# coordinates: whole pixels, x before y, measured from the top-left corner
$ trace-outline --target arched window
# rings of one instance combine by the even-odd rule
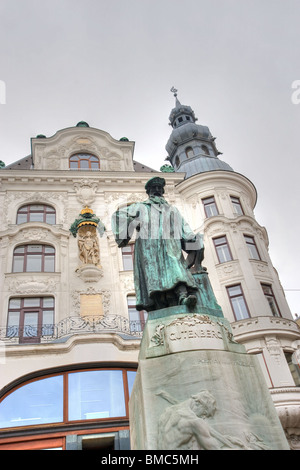
[[[204,153],[209,156],[210,155],[208,147],[205,145],[201,145],[201,148]]]
[[[187,158],[190,158],[194,156],[194,151],[192,147],[187,147],[185,150],[185,151]]]
[[[54,247],[48,245],[36,244],[31,244],[29,245],[20,245],[15,248],[13,254],[13,263],[12,272],[54,272],[55,268],[55,251]]]
[[[178,168],[180,164],[180,160],[178,154],[175,159],[175,163]]]
[[[114,368],[98,369],[79,370],[63,372],[26,382],[8,394],[0,403],[0,428],[13,428],[22,426],[45,425],[57,423],[64,423],[67,427],[76,421],[77,427],[82,422],[83,427],[86,421],[113,421],[117,418],[129,420],[128,411],[128,401],[136,373],[135,369]]]
[[[91,170],[96,171],[100,169],[100,163],[99,158],[93,155],[84,153],[80,153],[78,154],[72,155],[69,160],[69,166],[71,170]]]
[[[49,224],[56,224],[56,214],[55,210],[52,206],[41,204],[29,204],[23,206],[18,209],[17,216],[17,224],[20,224],[28,222],[41,222]]]

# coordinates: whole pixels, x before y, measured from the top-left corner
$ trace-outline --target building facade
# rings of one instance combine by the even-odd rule
[[[128,402],[137,367],[140,339],[148,313],[136,311],[132,266],[134,242],[121,250],[117,247],[111,228],[111,216],[119,207],[146,199],[145,184],[157,172],[133,160],[134,144],[124,137],[117,141],[107,133],[80,121],[76,126],[60,130],[53,137],[38,136],[32,139],[32,154],[0,170],[0,255],[1,259],[0,282],[0,449],[129,449],[129,425]],[[267,231],[255,220],[256,189],[249,180],[220,159],[214,138],[207,127],[196,124],[196,118],[190,106],[182,106],[176,97],[175,106],[170,115],[172,130],[167,146],[169,164],[162,167],[161,172],[166,181],[165,196],[167,201],[177,206],[194,231],[204,233],[205,255],[204,264],[207,268],[214,291],[225,316],[231,323],[236,340],[244,344],[248,352],[258,357],[282,424],[292,448],[300,447],[300,384],[299,367],[295,359],[300,342],[300,331],[290,312],[278,276],[269,257]]]

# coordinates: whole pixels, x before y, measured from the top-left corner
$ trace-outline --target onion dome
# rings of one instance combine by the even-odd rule
[[[169,139],[166,145],[166,149],[168,153],[166,160],[170,162],[176,172],[185,172],[187,178],[199,173],[217,170],[234,171],[226,162],[219,159],[218,155],[222,154],[216,149],[215,140],[207,126],[196,124],[197,119],[194,112],[190,106],[182,105],[177,97],[177,90],[172,88],[176,100],[175,105],[170,114],[169,118],[170,124],[173,129]]]

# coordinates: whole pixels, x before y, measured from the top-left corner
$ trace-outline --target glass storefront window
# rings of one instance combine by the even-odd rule
[[[3,400],[0,405],[0,427],[3,428],[20,426],[39,425],[49,423],[63,422],[63,375],[58,375],[53,377],[49,377],[44,379],[31,382],[17,389]]]
[[[71,424],[72,421],[79,421],[118,418],[128,418],[127,413],[126,401],[131,392],[136,373],[135,369],[95,369],[64,372],[25,383],[12,391],[0,403],[0,428],[8,428],[59,423]]]
[[[127,371],[127,377],[129,393],[129,397],[131,395],[132,389],[136,375],[136,371]]]
[[[122,370],[103,370],[101,371],[89,371],[73,373],[69,373],[69,421],[91,419],[108,418],[126,416],[124,392]]]

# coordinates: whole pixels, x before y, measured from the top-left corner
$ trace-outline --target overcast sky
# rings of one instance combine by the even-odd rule
[[[300,229],[299,212],[300,104],[300,93],[291,86],[300,76],[300,0],[17,0],[0,0],[0,159],[7,164],[31,154],[30,139],[40,133],[50,137],[60,129],[73,126],[83,119],[92,127],[103,129],[117,139],[125,136],[136,142],[134,159],[158,170],[166,157],[165,145],[172,130],[167,121],[175,100],[169,89],[175,85],[181,102],[193,108],[200,124],[207,125],[214,136],[222,159],[253,182],[259,192],[255,214],[258,222],[266,227],[269,235],[271,259],[280,276],[292,313],[300,313],[299,239]],[[5,97],[3,93],[3,81],[7,87]]]

